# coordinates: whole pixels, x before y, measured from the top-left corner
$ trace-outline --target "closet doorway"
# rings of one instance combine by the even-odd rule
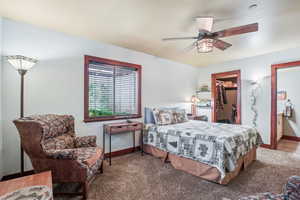
[[[212,84],[211,88],[212,94],[212,122],[226,123],[235,124],[241,124],[241,77],[240,70],[234,70],[236,71],[231,71],[219,73],[212,74],[211,76]]]
[[[271,107],[271,144],[270,149],[281,149],[282,146],[288,147],[290,151],[293,150],[289,144],[287,144],[288,140],[296,141],[300,141],[300,124],[299,120],[300,112],[300,100],[299,89],[300,79],[299,81],[300,73],[300,61],[277,64],[271,66]]]

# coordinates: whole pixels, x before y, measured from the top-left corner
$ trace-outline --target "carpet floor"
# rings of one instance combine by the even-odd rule
[[[124,156],[113,158],[112,162],[112,166],[108,166],[105,162],[104,174],[98,175],[96,179],[91,185],[88,199],[93,200],[173,200],[221,200],[226,199],[235,200],[243,196],[264,192],[269,192],[280,193],[288,177],[292,175],[300,175],[300,155],[298,154],[259,148],[257,154],[257,159],[246,171],[242,171],[239,176],[234,179],[226,186],[221,185],[206,181],[197,177],[175,169],[169,164],[164,164],[161,160],[149,155],[142,156],[138,153],[129,154]],[[54,198],[57,200],[68,199],[66,198]],[[74,200],[79,198],[67,198]],[[67,186],[63,186],[65,190]]]

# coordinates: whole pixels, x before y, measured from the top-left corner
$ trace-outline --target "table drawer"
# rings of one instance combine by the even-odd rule
[[[141,130],[142,128],[142,124],[131,124],[133,125],[128,125],[128,127],[130,131]]]
[[[116,127],[111,127],[110,132],[111,134],[124,132],[129,131],[129,127],[127,126],[114,126]]]

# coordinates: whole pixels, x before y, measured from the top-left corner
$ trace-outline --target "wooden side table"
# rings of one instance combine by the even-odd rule
[[[108,123],[103,125],[103,144],[104,154],[105,152],[105,135],[108,134],[109,136],[109,165],[111,165],[111,136],[117,134],[129,132],[132,132],[133,134],[133,153],[135,150],[135,133],[136,131],[140,131],[141,133],[140,141],[141,149],[141,155],[143,155],[143,123],[141,122],[134,121],[132,122],[126,122],[112,123]]]

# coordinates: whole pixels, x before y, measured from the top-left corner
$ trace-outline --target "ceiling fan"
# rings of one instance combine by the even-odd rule
[[[254,32],[258,31],[258,23],[255,23],[237,27],[230,28],[223,30],[215,32],[211,32],[212,30],[213,22],[214,18],[212,17],[195,17],[196,21],[198,25],[199,29],[198,35],[194,37],[183,37],[165,38],[161,39],[164,41],[179,40],[197,40],[187,49],[189,50],[193,49],[196,47],[199,53],[205,53],[213,51],[213,47],[217,48],[223,51],[232,46],[232,44],[231,44],[219,39],[220,38],[228,37],[230,36]]]

